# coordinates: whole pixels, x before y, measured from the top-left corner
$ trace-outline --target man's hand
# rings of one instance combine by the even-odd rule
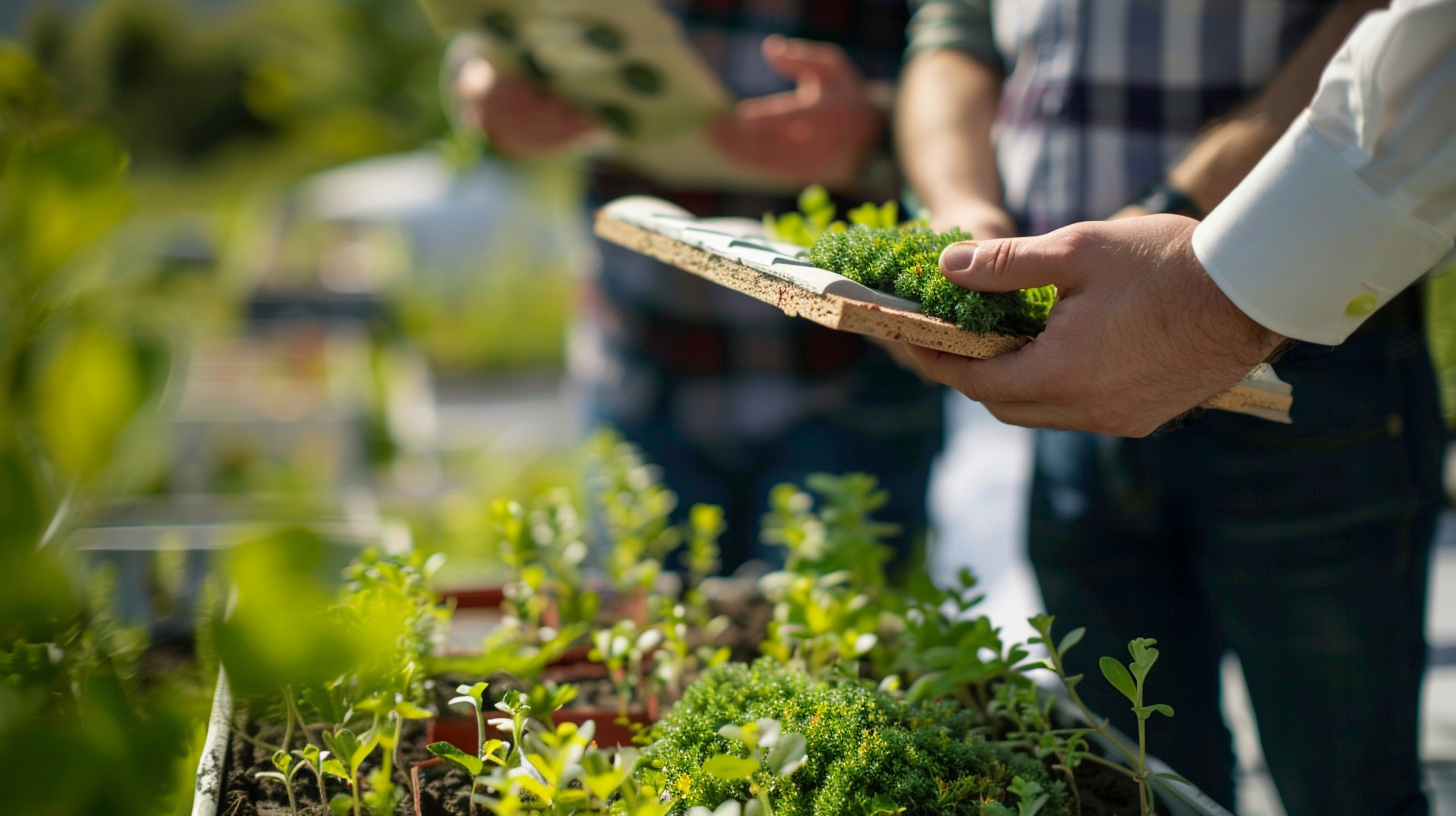
[[[1059,295],[1044,332],[1021,350],[982,361],[913,346],[907,347],[924,374],[983,403],[1001,421],[1024,426],[1084,430],[1124,436],[1142,436],[1237,382],[1256,364],[1266,359],[1284,339],[1254,322],[1228,300],[1203,270],[1191,248],[1191,235],[1198,222],[1180,216],[1156,215],[1115,221],[1076,224],[1037,238],[966,242],[950,246],[941,254],[941,268],[952,281],[973,290],[997,292],[1056,283]]]
[[[530,81],[500,75],[486,60],[477,58],[467,63],[457,76],[454,89],[462,122],[487,134],[498,151],[505,156],[516,159],[539,158],[563,151],[600,129],[600,124]]]
[[[884,117],[872,102],[865,82],[843,49],[836,45],[771,35],[763,39],[763,56],[772,69],[796,81],[796,90],[740,101],[731,115],[709,126],[708,138],[726,158],[796,186],[819,183],[832,188],[850,187],[884,126]]]

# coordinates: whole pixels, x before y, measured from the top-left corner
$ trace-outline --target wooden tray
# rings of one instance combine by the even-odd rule
[[[986,358],[1013,351],[1032,341],[1029,337],[965,332],[949,322],[918,313],[918,304],[878,292],[834,273],[815,268],[795,256],[795,248],[762,238],[762,227],[746,219],[697,219],[669,202],[637,196],[616,200],[597,212],[594,229],[598,236],[778,307],[787,315],[803,317],[829,328],[918,345],[975,358]],[[1260,365],[1230,390],[1206,400],[1200,407],[1243,413],[1282,423],[1291,423],[1292,389],[1267,365]]]

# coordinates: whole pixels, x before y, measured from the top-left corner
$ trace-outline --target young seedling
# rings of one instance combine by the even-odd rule
[[[644,677],[643,668],[646,658],[659,648],[664,639],[663,631],[655,627],[640,630],[636,623],[629,619],[618,621],[610,630],[600,630],[594,633],[590,659],[606,666],[617,694],[619,720],[626,721],[634,697],[646,703],[646,696],[641,686]]]
[[[748,757],[740,757],[729,754],[722,754],[709,758],[702,766],[703,771],[724,781],[748,783],[748,792],[754,797],[744,810],[744,816],[775,816],[768,795],[768,780],[773,777],[787,777],[799,769],[807,759],[807,742],[802,734],[784,733],[779,722],[769,718],[762,718],[741,726],[727,725],[719,729],[719,734],[729,739],[741,741],[748,747]]]
[[[373,714],[374,720],[370,731],[379,735],[378,741],[382,751],[381,765],[369,775],[370,789],[367,803],[371,811],[378,813],[391,813],[402,796],[393,779],[393,769],[396,763],[402,764],[402,759],[398,754],[401,743],[401,734],[404,722],[410,719],[426,719],[432,716],[431,712],[395,694],[393,698],[379,697],[359,703],[360,710]]]
[[[774,616],[769,625],[768,638],[759,646],[762,652],[782,662],[799,665],[812,675],[821,676],[839,666],[851,674],[858,674],[856,662],[874,648],[879,641],[874,629],[879,615],[868,596],[853,589],[851,573],[843,571],[813,577],[786,571],[765,574],[758,585],[766,597],[774,603]]]
[[[477,752],[473,756],[446,742],[430,743],[427,748],[433,755],[466,771],[472,778],[472,796],[476,793],[479,779],[488,761],[503,768],[506,762],[507,743],[497,739],[485,740],[484,702],[483,697],[488,683],[478,682],[470,685],[460,684],[457,688],[458,695],[449,701],[450,705],[462,704],[472,706],[477,725]]]
[[[1153,639],[1137,638],[1128,644],[1133,661],[1129,668],[1110,656],[1101,658],[1099,665],[1106,679],[1133,703],[1133,710],[1138,719],[1139,736],[1137,752],[1133,751],[1110,733],[1108,721],[1093,714],[1076,691],[1076,686],[1084,679],[1083,675],[1067,675],[1064,662],[1065,653],[1082,640],[1085,634],[1085,628],[1074,629],[1057,642],[1053,640],[1051,632],[1054,617],[1039,614],[1028,621],[1040,634],[1030,642],[1042,644],[1049,652],[1045,666],[1056,674],[1085,720],[1126,758],[1127,766],[1110,761],[1090,752],[1080,753],[1080,758],[1097,763],[1131,777],[1139,787],[1140,808],[1143,816],[1151,816],[1154,812],[1153,793],[1146,783],[1153,778],[1187,783],[1185,779],[1174,774],[1148,774],[1146,768],[1146,747],[1145,722],[1155,712],[1173,717],[1172,707],[1163,704],[1145,705],[1143,701],[1144,686],[1147,674],[1159,654]]]
[[[325,732],[324,739],[330,749],[342,762],[347,773],[347,779],[351,792],[353,816],[361,816],[361,801],[359,772],[365,760],[379,744],[378,732],[372,728],[360,737],[348,728],[340,728],[332,732]]]
[[[299,816],[299,809],[292,788],[293,781],[298,772],[307,765],[291,754],[280,750],[274,753],[271,759],[276,771],[260,771],[255,774],[256,778],[273,780],[283,784],[289,803],[291,813],[295,816]]]
[[[319,749],[316,745],[308,744],[301,749],[293,751],[293,755],[304,765],[310,768],[315,775],[318,787],[320,802],[325,804],[329,801],[326,790],[325,777],[330,776],[343,779],[349,779],[348,771],[338,759],[332,756],[329,751]]]
[[[1017,775],[1006,790],[1017,798],[1017,810],[1014,812],[999,802],[990,802],[982,812],[984,816],[1037,816],[1050,800],[1050,795],[1045,793],[1042,785],[1034,781],[1029,781]]]
[[[1146,766],[1146,722],[1155,712],[1171,718],[1175,715],[1173,709],[1165,704],[1145,704],[1144,697],[1146,676],[1159,655],[1155,639],[1137,638],[1130,642],[1128,648],[1133,660],[1126,666],[1113,657],[1102,656],[1099,664],[1104,677],[1120,692],[1132,702],[1132,710],[1138,721],[1138,750],[1135,767],[1135,778],[1138,784],[1143,815],[1150,816],[1153,812],[1153,794],[1147,783],[1150,778]],[[1165,776],[1182,779],[1169,774],[1156,776]]]
[[[718,542],[726,527],[723,508],[715,505],[696,504],[690,509],[685,531],[686,549],[682,560],[686,571],[686,581],[682,599],[692,625],[703,625],[711,616],[709,601],[702,589],[703,582],[709,577],[716,574],[721,564],[721,554]]]
[[[579,696],[577,686],[570,684],[556,684],[547,682],[531,686],[527,694],[527,703],[530,707],[532,716],[553,730],[557,727],[553,715]]]
[[[525,763],[523,742],[525,733],[525,724],[532,711],[525,695],[516,689],[506,693],[501,700],[494,705],[496,709],[510,715],[510,718],[497,718],[487,721],[491,725],[502,730],[509,728],[513,736],[507,761],[509,765],[520,767]]]
[[[579,727],[572,723],[561,723],[554,731],[524,735],[525,744],[516,750],[520,762],[510,769],[498,769],[486,780],[490,789],[497,792],[496,796],[472,795],[473,802],[485,805],[499,816],[512,816],[524,810],[557,816],[581,812],[593,812],[592,798],[596,791],[586,783],[587,772],[582,764],[594,734],[594,723],[588,722]],[[602,763],[593,761],[593,766],[599,770]]]

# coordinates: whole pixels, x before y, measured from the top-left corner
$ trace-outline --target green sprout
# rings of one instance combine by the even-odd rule
[[[273,754],[271,760],[277,771],[260,771],[255,774],[255,778],[262,779],[268,779],[280,782],[285,788],[291,812],[294,816],[298,816],[299,810],[292,786],[293,780],[297,773],[308,765],[292,755],[281,750]]]
[[[407,719],[426,719],[433,715],[430,711],[406,700],[400,695],[394,695],[393,699],[381,697],[361,702],[357,707],[362,711],[373,714],[374,720],[370,732],[378,734],[378,741],[382,751],[381,766],[369,774],[370,790],[368,805],[376,813],[390,813],[403,796],[393,782],[393,769],[396,763],[402,765],[402,759],[399,754],[403,724]]]
[[[1058,644],[1053,641],[1051,631],[1054,617],[1046,615],[1038,615],[1028,620],[1040,635],[1030,642],[1043,644],[1049,652],[1045,666],[1055,673],[1086,721],[1122,753],[1130,767],[1106,760],[1092,753],[1083,753],[1082,758],[1108,767],[1132,778],[1138,785],[1141,816],[1154,816],[1154,796],[1147,783],[1154,778],[1187,783],[1182,777],[1167,773],[1147,773],[1145,722],[1156,712],[1172,718],[1174,709],[1165,704],[1144,704],[1144,688],[1147,675],[1159,654],[1153,639],[1137,638],[1130,642],[1128,647],[1133,660],[1128,666],[1111,657],[1102,657],[1098,664],[1107,681],[1133,703],[1132,709],[1138,720],[1138,744],[1136,753],[1110,734],[1108,721],[1094,716],[1074,689],[1084,675],[1067,676],[1063,656],[1084,637],[1085,628],[1077,628],[1066,634]]]
[[[520,767],[525,762],[523,745],[525,728],[525,724],[532,711],[526,695],[516,690],[510,690],[495,705],[496,709],[510,715],[510,718],[496,718],[489,721],[490,725],[503,730],[509,728],[513,736],[507,763]]]
[[[1017,810],[1014,812],[999,802],[991,802],[983,812],[984,816],[1037,816],[1050,800],[1050,795],[1044,792],[1043,786],[1035,781],[1030,781],[1018,776],[1007,787],[1007,792],[1017,797]]]
[[[346,779],[350,787],[352,802],[352,809],[354,816],[361,816],[361,802],[359,773],[365,760],[379,744],[379,733],[372,728],[361,736],[346,727],[342,727],[332,732],[324,732],[324,739],[330,749],[341,761],[347,774]]]
[[[619,721],[626,722],[631,702],[635,698],[645,702],[647,697],[641,686],[644,677],[643,666],[647,657],[657,650],[664,640],[664,633],[656,627],[641,628],[630,619],[619,621],[610,628],[593,633],[593,647],[589,655],[591,660],[602,663],[606,666],[617,695]]]
[[[317,746],[309,744],[293,753],[302,763],[311,769],[315,776],[318,786],[320,803],[325,803],[329,802],[326,790],[325,777],[332,776],[342,779],[349,779],[348,772],[341,761],[331,755],[330,751],[322,750]]]
[[[427,745],[427,749],[435,756],[466,771],[472,778],[472,797],[478,788],[479,777],[488,762],[504,767],[507,758],[503,752],[508,746],[500,739],[485,739],[484,694],[488,683],[478,682],[470,685],[460,684],[456,689],[458,695],[449,701],[449,705],[466,704],[472,707],[477,724],[476,753],[472,755],[447,742],[437,742]]]

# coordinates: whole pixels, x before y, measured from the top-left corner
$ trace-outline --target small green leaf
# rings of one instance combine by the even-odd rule
[[[1159,656],[1159,651],[1152,646],[1158,641],[1148,638],[1137,638],[1129,643],[1129,651],[1134,660],[1130,665],[1131,673],[1140,683],[1144,681],[1148,672]]]
[[[741,758],[729,755],[717,755],[707,760],[702,766],[702,770],[712,776],[727,781],[741,781],[748,780],[752,774],[759,770],[760,766],[758,761],[750,758]]]
[[[1067,633],[1063,638],[1058,646],[1057,651],[1059,655],[1064,655],[1068,650],[1076,645],[1082,640],[1085,635],[1086,631],[1085,627],[1079,627]]]
[[[479,758],[467,753],[450,743],[441,741],[429,744],[427,748],[433,755],[464,770],[473,777],[480,775],[483,770],[483,763]]]
[[[832,218],[833,204],[827,190],[821,185],[816,184],[806,187],[800,194],[797,202],[800,212],[807,216],[811,216],[827,209],[831,212]]]
[[[1149,707],[1151,711],[1155,711],[1162,714],[1167,717],[1174,717],[1174,712],[1171,706],[1164,704],[1156,704]]]
[[[433,715],[430,711],[422,707],[406,701],[396,704],[395,711],[401,719],[427,719]]]
[[[796,733],[788,733],[780,737],[764,761],[765,768],[772,773],[779,776],[789,776],[801,767],[806,760],[807,744],[804,736]]]
[[[1103,675],[1112,685],[1131,701],[1136,702],[1136,688],[1133,680],[1126,667],[1114,658],[1103,656],[1099,663]]]

